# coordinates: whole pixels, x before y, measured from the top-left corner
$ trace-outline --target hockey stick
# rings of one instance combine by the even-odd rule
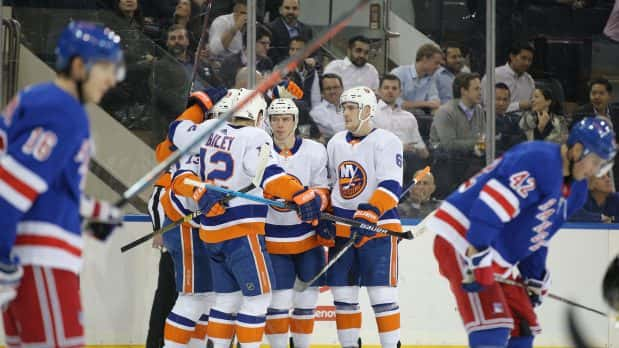
[[[404,189],[400,195],[399,202],[399,203],[403,201],[408,193],[418,182],[420,180],[428,174],[430,173],[430,166],[426,166],[418,175],[414,177],[411,183]]]
[[[356,235],[351,235],[350,239],[345,243],[342,247],[316,275],[306,282],[304,282],[297,278],[294,285],[294,290],[298,292],[302,292],[315,282],[325,273],[332,267],[334,263],[354,245]],[[411,231],[407,231],[407,233],[411,233],[412,237],[409,239],[413,239],[418,237],[425,233],[425,225],[434,214],[434,211],[427,216]]]
[[[248,95],[228,111],[209,128],[200,131],[190,143],[186,146],[175,151],[163,161],[146,173],[121,195],[123,197],[114,204],[118,207],[125,205],[128,200],[153,183],[158,177],[162,173],[189,151],[201,143],[207,137],[226,122],[241,108],[259,94],[265,92],[280,81],[285,76],[291,71],[295,69],[299,63],[341,31],[351,20],[353,15],[368,4],[370,0],[360,0],[356,6],[342,14],[334,23],[331,27],[327,28],[325,32],[312,41],[302,50],[292,57],[289,58],[275,69],[269,77],[264,80]]]
[[[214,0],[207,0],[207,5],[203,15],[203,27],[194,56],[194,63],[191,76],[191,83],[189,91],[190,95],[193,89],[197,73],[198,68],[200,61],[200,54],[205,45],[206,40],[205,39],[207,32],[208,34],[209,22],[209,18]]]
[[[167,225],[160,229],[152,232],[133,241],[121,247],[121,252],[125,252],[151,239],[157,235],[162,234],[177,227],[182,224],[186,223],[199,216],[203,213],[201,210],[197,210],[172,223]],[[252,180],[251,184],[241,189],[240,192],[248,192],[260,186],[268,162],[271,149],[269,144],[266,143],[261,146],[259,153],[259,158],[256,170],[256,175]],[[235,196],[227,196],[221,203],[226,203]]]
[[[614,317],[606,313],[601,311],[578,303],[558,295],[549,292],[547,295],[550,298],[587,311],[595,313],[604,317],[614,319]],[[527,290],[527,286],[521,282],[510,279],[505,279],[499,275],[495,274],[495,281],[508,285],[517,286]]]
[[[302,292],[315,282],[332,267],[334,263],[354,245],[356,236],[354,233],[347,242],[342,247],[316,275],[306,282],[304,282],[297,278],[294,285],[294,290],[298,292]],[[425,225],[434,214],[435,210],[426,216],[412,231],[408,231],[405,233],[410,233],[412,239],[416,238],[425,233]],[[421,179],[430,172],[429,165],[420,173],[414,177],[413,181],[405,191],[401,193],[400,200],[404,197],[409,190]],[[357,221],[351,220],[355,222]]]
[[[205,188],[208,190],[212,190],[253,201],[284,209],[296,210],[296,205],[291,203],[264,198],[241,192],[190,179],[185,179],[183,183],[198,187]],[[322,218],[343,223],[373,231],[379,233],[406,239],[411,239],[415,237],[411,231],[401,232],[392,231],[375,225],[361,223],[352,219],[336,216],[322,212],[320,218]]]

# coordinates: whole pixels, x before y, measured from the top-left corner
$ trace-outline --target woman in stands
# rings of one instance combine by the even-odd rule
[[[519,123],[520,127],[526,135],[528,140],[544,140],[559,143],[566,142],[568,134],[567,121],[565,116],[561,115],[561,108],[557,100],[555,100],[550,90],[543,88],[536,88],[533,95],[531,110],[523,113]]]

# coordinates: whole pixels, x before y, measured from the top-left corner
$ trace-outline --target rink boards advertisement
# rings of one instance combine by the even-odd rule
[[[123,254],[119,250],[121,246],[152,231],[152,226],[145,216],[130,216],[121,229],[105,244],[87,238],[84,254],[85,264],[81,275],[82,295],[87,345],[113,346],[144,345],[152,301],[157,280],[159,252],[147,243]],[[445,280],[439,276],[432,250],[434,235],[430,231],[414,241],[401,241],[399,248],[399,298],[401,313],[402,346],[466,346],[466,338],[456,307]],[[619,225],[571,224],[560,231],[550,243],[549,266],[552,276],[551,292],[597,309],[607,310],[601,296],[601,281],[605,270],[612,257],[619,252]],[[543,332],[536,340],[536,346],[551,347],[570,347],[565,328],[565,304],[546,298],[538,313]],[[318,346],[336,346],[337,342],[333,301],[328,288],[323,286],[320,295],[312,344]],[[595,346],[619,347],[619,332],[614,323],[603,317],[577,309],[578,318]],[[374,316],[365,290],[361,288],[360,303],[363,313],[361,336],[364,346],[378,346],[379,342]]]

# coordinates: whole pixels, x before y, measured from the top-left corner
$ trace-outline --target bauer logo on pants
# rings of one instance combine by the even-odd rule
[[[352,199],[358,196],[365,188],[367,184],[367,175],[364,169],[359,163],[352,161],[344,161],[339,165],[338,170],[339,179],[338,182],[340,194],[344,199]]]

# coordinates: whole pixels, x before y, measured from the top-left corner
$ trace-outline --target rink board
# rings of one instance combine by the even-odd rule
[[[119,251],[120,246],[151,231],[151,224],[142,216],[130,216],[122,229],[105,244],[89,239],[84,250],[85,264],[81,279],[88,345],[109,346],[140,346],[144,344],[157,276],[159,253],[147,243],[124,254]],[[406,346],[466,346],[466,338],[446,281],[438,275],[437,266],[432,253],[433,235],[427,234],[414,241],[403,241],[400,245],[400,298],[402,333],[402,343]],[[604,271],[611,257],[619,253],[619,225],[571,224],[557,235],[551,242],[549,262],[553,280],[552,292],[595,308],[607,310],[602,300],[600,286]],[[536,340],[536,346],[553,347],[566,347],[570,345],[565,330],[565,305],[547,298],[538,313],[544,331]],[[597,346],[619,347],[619,329],[602,317],[578,310],[579,318],[591,340]],[[323,289],[313,342],[317,346],[335,346],[337,342],[332,300],[328,289]],[[365,345],[375,345],[379,343],[373,314],[366,293],[362,289],[360,302],[363,309],[363,325],[361,336]],[[5,341],[0,332],[0,343]]]

